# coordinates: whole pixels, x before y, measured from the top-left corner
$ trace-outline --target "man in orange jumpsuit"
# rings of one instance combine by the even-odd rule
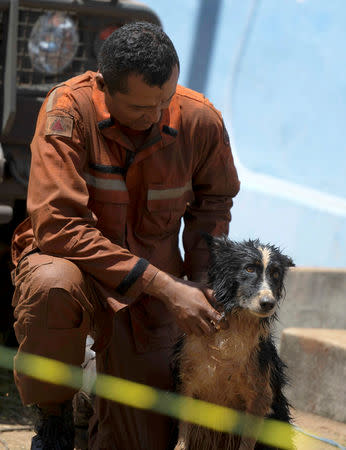
[[[199,334],[216,332],[215,325],[222,317],[213,306],[213,293],[201,282],[206,272],[208,252],[200,232],[216,235],[228,232],[232,199],[240,189],[226,131],[220,114],[204,96],[178,85],[179,61],[172,42],[159,27],[146,23],[128,24],[115,31],[104,43],[99,56],[99,71],[86,73],[59,85],[50,91],[40,111],[32,144],[32,161],[28,195],[28,217],[16,230],[13,239],[15,330],[20,350],[49,357],[77,366],[83,362],[87,333],[94,337],[98,371],[125,378],[168,390],[172,388],[170,361],[172,346],[181,332]],[[94,416],[90,425],[89,449],[166,450],[172,432],[170,420],[166,417],[122,406],[97,397]],[[24,404],[38,405],[39,418],[32,448],[73,449],[73,425],[71,417],[71,400],[75,391],[65,387],[43,383],[15,372],[16,383]],[[184,261],[179,250],[178,239],[182,217],[184,221],[183,240],[185,255]]]

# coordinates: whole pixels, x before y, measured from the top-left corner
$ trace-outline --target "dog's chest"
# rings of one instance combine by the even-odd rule
[[[188,337],[183,350],[181,362],[181,372],[185,393],[206,400],[222,404],[232,405],[241,409],[244,395],[249,395],[258,373],[257,345],[259,332],[257,327],[245,327],[231,322],[229,330],[221,330],[212,337],[204,337],[200,338],[192,336]]]

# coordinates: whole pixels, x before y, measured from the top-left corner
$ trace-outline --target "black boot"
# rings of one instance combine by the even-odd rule
[[[72,402],[68,402],[60,406],[60,414],[52,414],[49,409],[35,407],[37,414],[37,418],[35,422],[35,430],[37,434],[32,439],[31,450],[74,450],[74,422],[73,417]]]
[[[94,396],[85,392],[81,390],[75,394],[73,401],[74,416],[75,432],[75,449],[80,450],[88,450],[88,435],[89,421],[94,412]]]

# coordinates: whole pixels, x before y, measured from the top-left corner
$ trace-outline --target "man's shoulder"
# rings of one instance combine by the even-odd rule
[[[57,85],[50,90],[47,95],[46,106],[46,111],[47,113],[54,109],[59,109],[67,111],[76,108],[76,103],[81,104],[85,98],[91,96],[95,73],[91,71],[87,71],[87,72],[67,80]]]
[[[212,121],[218,121],[222,120],[221,114],[207,98],[203,94],[178,84],[176,92],[176,97],[181,109],[182,116],[186,118],[190,116],[194,117],[197,114],[200,120],[202,116],[205,120]]]
[[[181,85],[177,85],[176,94],[183,102],[184,100],[188,102],[190,101],[199,103],[204,104],[204,103],[206,99],[204,95],[203,94],[193,90]]]
[[[88,71],[82,74],[81,74],[69,79],[64,82],[59,84],[58,86],[66,86],[70,87],[71,90],[76,90],[87,87],[92,87],[94,82],[95,76],[95,72],[91,71]]]

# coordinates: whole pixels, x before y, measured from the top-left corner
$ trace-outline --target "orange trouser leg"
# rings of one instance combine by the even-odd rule
[[[174,434],[176,427],[175,421],[166,416],[130,407],[96,397],[96,411],[90,425],[90,432],[89,449],[94,450],[167,450]],[[152,386],[164,390],[172,390],[173,382],[170,367],[172,352],[171,346],[167,344],[156,350],[145,352],[138,352],[135,345],[128,307],[116,313],[114,321],[113,335],[110,346],[97,356],[97,371]]]
[[[80,365],[84,359],[86,337],[90,329],[93,307],[90,301],[91,294],[86,277],[82,273],[75,264],[67,260],[37,253],[25,258],[17,269],[14,279],[15,289],[13,300],[15,322],[14,327],[19,346],[18,354],[26,352],[51,358],[73,365]],[[75,393],[73,389],[39,381],[15,371],[15,381],[23,403],[28,404],[38,404],[61,403],[71,399]]]

